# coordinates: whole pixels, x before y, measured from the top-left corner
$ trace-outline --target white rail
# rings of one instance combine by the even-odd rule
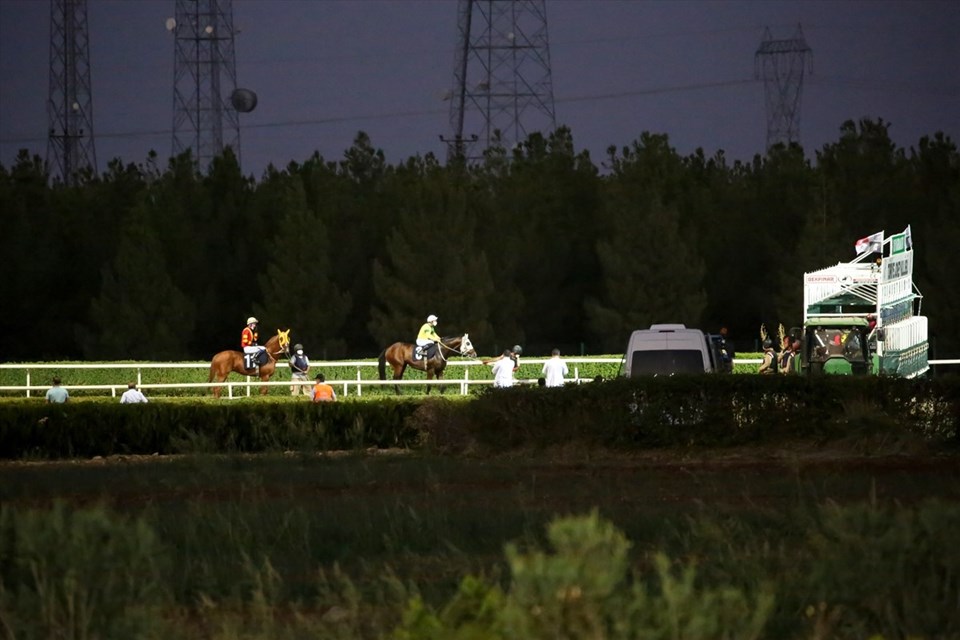
[[[147,362],[125,363],[35,363],[0,363],[0,369],[26,370],[26,385],[0,386],[0,391],[24,392],[27,398],[35,391],[46,392],[50,384],[36,385],[31,382],[31,370],[116,369],[135,370],[137,386],[143,390],[156,389],[201,388],[225,387],[227,398],[235,398],[234,388],[245,389],[245,396],[251,396],[251,387],[292,386],[299,383],[288,379],[263,383],[253,376],[247,376],[245,381],[204,382],[188,383],[142,383],[142,371],[146,369],[209,369],[210,362],[153,363]],[[342,387],[344,396],[348,395],[350,388],[354,388],[357,396],[361,396],[363,386],[408,385],[459,386],[460,395],[466,395],[470,385],[492,385],[493,379],[470,379],[468,366],[484,365],[480,360],[456,360],[448,361],[447,367],[465,366],[463,379],[428,380],[424,379],[391,380],[363,379],[361,369],[379,366],[377,361],[319,361],[310,363],[311,368],[356,368],[356,378],[349,380],[327,380],[328,385]],[[605,364],[617,364],[621,362],[621,358],[583,357],[564,358],[573,370],[573,376],[567,379],[568,383],[578,384],[584,381],[580,376],[578,364],[590,363]],[[96,385],[63,385],[72,391],[107,390],[114,397],[126,390],[129,380],[124,382]],[[525,365],[541,365],[549,359],[543,358],[528,358],[521,361]],[[517,380],[518,384],[536,384],[536,379]],[[298,384],[312,386],[313,382],[302,382]]]
[[[235,393],[235,389],[245,390],[246,397],[251,395],[251,388],[279,386],[288,387],[295,385],[312,386],[313,382],[300,382],[289,380],[263,382],[248,375],[245,381],[203,382],[151,383],[141,383],[141,369],[181,368],[208,368],[210,363],[129,363],[92,364],[80,363],[46,364],[15,364],[5,363],[0,365],[0,369],[17,369],[26,370],[26,384],[0,386],[0,392],[23,392],[30,398],[32,392],[44,393],[50,388],[49,384],[38,385],[30,383],[30,370],[105,369],[137,369],[137,386],[143,390],[205,388],[226,387],[226,397],[232,399],[245,395]],[[357,378],[350,380],[327,380],[328,384],[341,388],[343,397],[349,396],[351,388],[357,397],[362,396],[363,387],[420,385],[439,386],[458,386],[460,395],[466,395],[471,385],[491,386],[493,379],[471,379],[467,368],[462,379],[445,379],[441,380],[409,379],[396,380],[362,379],[361,367],[377,366],[377,362],[363,361],[337,361],[332,362],[311,362],[311,367],[357,367]],[[565,358],[566,362],[573,365],[573,376],[566,379],[567,384],[579,384],[590,382],[593,378],[581,378],[577,364],[592,363],[615,364],[621,362],[620,358],[583,358]],[[108,391],[113,398],[127,389],[128,381],[120,383],[85,385],[63,385],[68,389],[78,391]],[[929,365],[960,365],[960,359],[929,360]],[[448,366],[467,366],[483,364],[478,360],[451,361]],[[759,364],[763,359],[737,358],[733,364]],[[540,365],[548,359],[524,359],[523,364]],[[538,383],[538,379],[518,379],[517,385],[530,385]]]

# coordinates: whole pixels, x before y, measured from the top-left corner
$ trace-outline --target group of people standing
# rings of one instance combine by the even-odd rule
[[[52,385],[45,395],[45,399],[48,404],[61,404],[66,403],[71,399],[68,390],[62,386],[62,381],[60,377],[54,377],[52,380]],[[135,382],[129,383],[126,391],[121,395],[120,404],[128,404],[147,403],[148,399],[137,387]]]
[[[758,370],[761,375],[792,374],[796,373],[797,357],[801,348],[801,342],[799,338],[786,335],[781,338],[781,349],[779,354],[774,348],[772,339],[763,339],[763,360]]]
[[[315,376],[313,387],[308,392],[308,374],[310,366],[309,358],[304,353],[303,344],[294,344],[294,350],[288,364],[291,370],[292,384],[290,388],[291,396],[306,395],[310,395],[314,402],[328,402],[338,400],[333,387],[326,383],[324,373],[319,373]]]
[[[308,389],[309,385],[308,374],[310,367],[309,357],[305,354],[303,344],[294,344],[293,352],[288,362],[291,372],[291,379],[292,383],[290,387],[291,396],[309,395],[314,402],[328,402],[338,400],[333,387],[326,383],[324,374],[318,373],[315,377],[312,389]],[[256,362],[264,348],[258,344],[258,328],[259,320],[252,316],[247,319],[247,323],[241,334],[241,345],[245,358],[251,358],[244,364],[250,368],[251,361]]]

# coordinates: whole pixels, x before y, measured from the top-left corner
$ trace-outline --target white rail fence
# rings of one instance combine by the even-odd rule
[[[118,369],[136,372],[136,384],[143,390],[206,388],[220,387],[226,389],[226,398],[236,398],[251,395],[251,388],[278,386],[289,387],[298,383],[289,379],[265,382],[250,376],[241,381],[228,378],[225,382],[167,383],[142,384],[142,371],[150,369],[209,369],[209,362],[183,362],[179,363],[120,363],[98,364],[64,363],[52,364],[10,363],[0,364],[0,369],[24,370],[25,374],[25,384],[0,386],[0,392],[23,392],[28,399],[33,391],[43,395],[50,386],[46,380],[43,384],[33,384],[33,371],[97,369]],[[421,378],[397,380],[363,379],[362,369],[379,366],[377,362],[365,361],[345,361],[311,362],[311,369],[351,367],[356,369],[356,379],[326,380],[329,385],[341,388],[343,397],[350,395],[351,389],[356,396],[362,396],[364,387],[407,385],[456,386],[461,395],[466,395],[472,385],[490,386],[494,380],[486,378],[469,378],[469,367],[478,365],[485,366],[478,360],[459,360],[448,363],[448,369],[459,366],[464,368],[463,377],[458,379],[428,380]],[[580,384],[594,379],[581,377],[578,364],[620,364],[621,358],[580,357],[565,358],[573,375],[567,378],[567,384]],[[121,382],[95,385],[63,385],[72,391],[106,391],[114,398],[126,390],[130,379]],[[960,359],[929,360],[930,366],[960,365]],[[547,359],[528,358],[523,360],[523,365],[542,365]],[[736,358],[734,364],[760,364],[763,359],[744,359]],[[520,379],[517,384],[535,384],[538,379]],[[312,387],[313,382],[305,382],[300,384]]]
[[[181,389],[223,387],[227,398],[251,396],[251,388],[279,386],[288,388],[298,383],[288,379],[263,382],[252,376],[246,376],[245,380],[232,380],[229,376],[225,382],[167,383],[142,383],[142,371],[149,369],[209,369],[210,362],[181,362],[177,363],[114,363],[94,364],[72,363],[42,364],[21,363],[13,364],[0,364],[0,369],[25,370],[25,384],[0,386],[0,392],[23,392],[27,397],[31,397],[31,392],[45,393],[50,387],[49,381],[44,380],[44,384],[35,384],[31,372],[48,370],[117,369],[136,372],[136,383],[141,390]],[[461,395],[466,395],[471,385],[492,385],[493,379],[469,377],[469,366],[486,366],[479,360],[451,360],[446,367],[448,372],[455,367],[464,367],[463,377],[458,379],[428,380],[421,378],[394,380],[364,379],[361,370],[379,366],[376,361],[336,361],[310,362],[311,369],[336,368],[356,368],[356,375],[354,379],[326,380],[328,384],[342,389],[342,396],[348,396],[352,390],[355,395],[362,396],[363,387],[406,385],[457,386]],[[566,383],[579,384],[593,379],[580,377],[579,364],[617,364],[621,362],[620,358],[582,357],[565,359],[572,373]],[[95,385],[64,385],[67,389],[79,391],[107,391],[114,397],[126,390],[130,379],[121,382]],[[542,365],[547,359],[528,358],[523,360],[523,365]],[[520,379],[517,384],[534,384],[538,379]],[[313,381],[298,384],[313,386]],[[388,376],[393,374],[388,367]]]

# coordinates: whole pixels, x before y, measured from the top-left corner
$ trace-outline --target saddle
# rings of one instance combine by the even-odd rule
[[[425,346],[415,345],[414,354],[414,359],[417,360],[428,359],[432,358],[436,351],[437,347],[436,342]]]
[[[263,365],[267,364],[269,357],[266,350],[262,350],[257,353],[243,353],[244,367],[249,370],[254,370]]]

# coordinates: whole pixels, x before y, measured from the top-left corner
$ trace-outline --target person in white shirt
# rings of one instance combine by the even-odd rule
[[[545,386],[550,387],[558,387],[563,386],[565,379],[569,372],[566,362],[560,358],[560,349],[554,348],[550,359],[543,364],[542,373],[545,378]]]
[[[502,356],[494,361],[492,370],[494,377],[493,387],[504,388],[513,386],[514,382],[514,371],[518,368],[515,361],[512,356],[513,350],[506,350]]]
[[[136,383],[128,383],[128,389],[122,395],[120,401],[122,403],[146,403],[149,401],[141,391],[137,389]]]

